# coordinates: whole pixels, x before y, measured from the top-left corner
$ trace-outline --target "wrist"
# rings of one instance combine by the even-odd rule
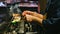
[[[35,18],[35,22],[36,21],[41,24],[42,24],[43,19],[37,18]]]

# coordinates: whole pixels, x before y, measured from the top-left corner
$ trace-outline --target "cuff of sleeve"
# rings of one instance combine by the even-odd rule
[[[42,24],[44,28],[49,28],[51,24],[51,21],[49,20],[43,20]]]

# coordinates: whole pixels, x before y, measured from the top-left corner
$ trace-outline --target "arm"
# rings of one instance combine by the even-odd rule
[[[59,5],[60,1],[59,0],[55,0],[57,1],[52,2],[49,7],[48,11],[47,15],[48,14],[47,18],[48,17],[47,19],[42,21],[43,26],[46,28],[56,28],[56,25],[58,29],[60,22],[60,3]]]

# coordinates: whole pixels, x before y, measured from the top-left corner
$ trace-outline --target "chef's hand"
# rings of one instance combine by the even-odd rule
[[[38,14],[37,12],[28,11],[24,11],[22,14],[24,17],[26,14],[31,15],[37,17],[41,19],[43,19],[43,15],[42,14]]]
[[[40,23],[42,23],[43,17],[44,16],[35,12],[27,11],[25,11],[21,14],[26,17],[27,21],[34,21],[32,20],[37,21]]]

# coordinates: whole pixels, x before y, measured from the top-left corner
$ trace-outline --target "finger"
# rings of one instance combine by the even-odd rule
[[[27,14],[32,15],[34,13],[31,11],[25,11],[21,14],[24,16]]]
[[[31,15],[26,15],[27,22],[28,21],[32,22],[31,21],[33,20]]]

